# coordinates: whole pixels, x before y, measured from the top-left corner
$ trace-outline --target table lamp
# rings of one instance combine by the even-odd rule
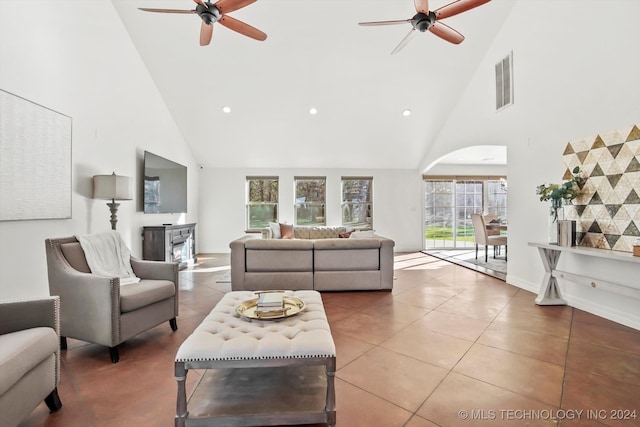
[[[111,175],[99,175],[93,176],[93,198],[111,200],[111,202],[106,204],[110,208],[111,216],[110,220],[112,230],[116,230],[117,216],[117,211],[120,204],[115,202],[118,200],[131,200],[132,198],[131,184],[132,180],[130,177],[116,175],[114,171]]]

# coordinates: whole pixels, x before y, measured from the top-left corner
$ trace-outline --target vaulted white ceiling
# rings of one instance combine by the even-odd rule
[[[205,167],[249,167],[272,168],[288,167],[323,168],[417,168],[504,22],[513,4],[512,0],[497,0],[443,21],[467,37],[461,45],[453,45],[428,32],[418,33],[404,50],[391,57],[390,52],[411,29],[411,24],[365,28],[356,24],[362,21],[409,19],[416,13],[412,0],[261,0],[230,15],[264,31],[269,36],[265,42],[254,41],[215,23],[212,45],[201,48],[198,43],[200,19],[197,15],[160,14],[139,11],[138,7],[194,9],[192,0],[112,0],[123,23],[197,161]],[[430,0],[431,11],[447,4],[451,0]],[[413,113],[406,118],[401,112],[409,108]],[[222,112],[223,105],[232,108],[230,113]],[[311,107],[317,108],[317,115],[308,114]]]

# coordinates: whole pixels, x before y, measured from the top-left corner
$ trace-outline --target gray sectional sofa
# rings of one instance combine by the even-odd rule
[[[329,291],[370,290],[391,290],[393,286],[393,267],[394,241],[385,237],[377,236],[362,238],[338,238],[346,230],[341,227],[295,227],[295,239],[262,239],[252,236],[245,236],[231,242],[231,290],[256,290],[279,289]]]

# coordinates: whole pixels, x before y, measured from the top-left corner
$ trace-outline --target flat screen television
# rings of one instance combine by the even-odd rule
[[[144,214],[159,213],[187,213],[187,167],[145,150],[144,155]]]

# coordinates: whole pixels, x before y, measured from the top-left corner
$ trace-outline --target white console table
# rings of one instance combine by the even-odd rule
[[[564,252],[587,256],[619,261],[637,263],[640,267],[640,257],[635,257],[630,253],[587,247],[579,247],[559,246],[555,244],[529,242],[529,246],[537,247],[544,266],[545,272],[538,295],[534,302],[539,305],[565,305],[566,301],[563,298],[557,282],[557,278],[564,279],[569,281],[631,297],[640,298],[640,287],[637,283],[633,285],[614,282],[614,281],[595,278],[556,269],[560,256]]]

